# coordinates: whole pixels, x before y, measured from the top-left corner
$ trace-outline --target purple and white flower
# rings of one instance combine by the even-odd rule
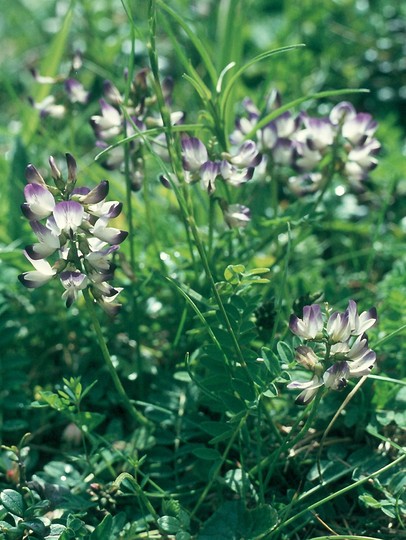
[[[323,386],[328,389],[337,390],[345,389],[350,378],[359,378],[368,375],[376,363],[376,353],[369,348],[368,341],[365,331],[374,326],[377,320],[375,307],[358,315],[356,303],[351,299],[345,312],[335,312],[323,319],[320,305],[305,306],[302,320],[294,315],[291,315],[290,328],[293,333],[309,342],[313,346],[303,345],[296,347],[295,356],[296,361],[303,367],[313,373],[312,379],[308,381],[292,381],[287,388],[303,390],[296,401],[303,404],[309,403],[316,395],[319,388]]]
[[[30,220],[31,227],[39,241],[27,247],[24,254],[34,267],[34,271],[24,272],[19,277],[22,284],[29,288],[37,288],[57,276],[65,290],[62,296],[68,308],[76,300],[81,290],[88,288],[96,301],[109,313],[114,314],[120,305],[109,299],[117,296],[119,290],[112,287],[108,282],[113,279],[116,266],[111,259],[128,233],[119,229],[109,226],[109,220],[120,215],[122,204],[117,201],[107,202],[108,182],[103,181],[92,189],[86,187],[76,188],[76,163],[72,155],[66,154],[68,179],[64,179],[52,156],[50,160],[51,174],[56,187],[48,186],[35,167],[31,164],[26,168],[27,185],[24,190],[26,201],[22,206],[23,215]],[[53,257],[53,264],[45,260]]]
[[[24,254],[34,267],[36,269],[33,271],[25,272],[19,275],[18,277],[20,281],[25,287],[30,288],[37,288],[41,286],[51,280],[55,275],[57,271],[44,259],[32,259],[26,251],[24,251]]]
[[[28,183],[24,189],[24,193],[26,201],[21,208],[24,215],[31,221],[48,217],[54,209],[55,205],[55,199],[48,189],[44,186],[38,183]]]
[[[84,274],[78,271],[64,271],[59,274],[60,281],[63,286],[65,290],[61,297],[66,301],[66,307],[70,307],[77,298],[79,291],[87,287],[88,283],[88,277]]]
[[[321,309],[317,303],[303,307],[303,318],[301,319],[292,313],[289,323],[290,330],[296,335],[305,339],[311,340],[322,337],[323,323],[323,319]]]
[[[287,388],[297,390],[301,390],[301,392],[296,399],[296,404],[306,405],[312,401],[316,395],[320,387],[323,386],[323,379],[317,375],[314,375],[310,381],[293,381],[287,385]]]

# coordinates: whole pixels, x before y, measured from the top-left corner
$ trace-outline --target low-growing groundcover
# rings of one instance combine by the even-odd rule
[[[179,540],[396,539],[406,537],[405,454],[406,401],[405,336],[406,281],[404,157],[402,153],[404,83],[398,54],[404,32],[404,9],[384,2],[336,2],[329,7],[304,1],[300,18],[296,2],[274,3],[235,0],[205,1],[21,2],[4,6],[4,72],[2,76],[1,145],[0,304],[1,447],[0,458],[0,539],[174,539]]]

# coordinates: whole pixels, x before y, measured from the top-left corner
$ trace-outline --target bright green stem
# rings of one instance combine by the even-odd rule
[[[88,311],[95,331],[105,364],[109,372],[122,404],[136,423],[143,425],[149,425],[150,423],[135,407],[130,400],[125,391],[115,369],[104,337],[102,331],[90,293],[88,289],[84,289],[83,294]]]

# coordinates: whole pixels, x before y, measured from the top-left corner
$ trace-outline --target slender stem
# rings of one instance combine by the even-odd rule
[[[246,369],[246,363],[239,344],[220,296],[217,290],[213,276],[210,267],[206,251],[201,240],[199,233],[193,214],[193,210],[187,186],[184,182],[181,186],[182,190],[181,197],[179,191],[176,191],[177,198],[182,212],[186,221],[189,226],[203,265],[206,276],[209,282],[226,327],[232,339],[237,356],[242,367]],[[155,0],[150,0],[149,5],[149,21],[150,31],[148,47],[152,72],[154,77],[156,93],[162,116],[165,127],[165,133],[169,154],[173,169],[178,178],[183,178],[183,172],[181,159],[173,138],[172,129],[169,112],[165,103],[159,78],[159,74],[157,54],[155,43],[156,9]]]
[[[195,222],[193,216],[189,216],[188,221],[197,248],[205,271],[206,276],[209,282],[217,304],[219,308],[226,328],[233,342],[233,345],[237,355],[237,357],[241,365],[246,371],[247,375],[251,378],[248,371],[246,362],[233,328],[231,324],[220,295],[217,289],[210,267],[208,259]]]
[[[210,480],[205,487],[196,504],[190,515],[192,519],[203,502],[211,488],[217,477],[223,465],[234,442],[236,437],[239,433],[247,418],[247,413],[240,421],[235,429],[233,434],[230,439],[212,475],[211,476]]]
[[[393,467],[398,464],[406,458],[406,452],[394,461],[367,476],[363,477],[359,480],[350,485],[343,488],[312,504],[296,514],[281,524],[265,538],[271,539],[284,528],[291,523],[300,518],[307,513],[324,504],[331,500],[336,498],[354,489],[367,482],[371,479],[380,475],[391,469]]]
[[[128,473],[125,472],[120,474],[114,482],[115,486],[119,487],[124,480],[128,480],[134,488],[137,495],[150,513],[156,523],[159,518],[159,516],[152,505],[142,489],[134,477]]]
[[[85,301],[97,338],[105,364],[109,372],[122,404],[136,423],[143,425],[150,425],[150,421],[146,418],[137,410],[128,397],[115,369],[104,337],[102,331],[90,293],[88,289],[84,289],[83,294]]]
[[[270,468],[267,475],[266,484],[270,479],[277,464],[277,461],[280,455],[284,452],[295,446],[295,445],[305,434],[309,430],[317,412],[318,406],[324,392],[319,391],[315,398],[306,408],[301,416],[296,421],[292,427],[291,431],[292,433],[307,414],[310,407],[311,407],[310,413],[305,423],[297,435],[292,439],[287,438],[284,443],[279,446],[272,454],[264,459],[257,465],[250,470],[250,474],[256,474],[260,470],[270,465]]]

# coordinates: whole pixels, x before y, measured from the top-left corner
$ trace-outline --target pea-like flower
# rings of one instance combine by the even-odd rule
[[[306,344],[296,347],[295,356],[297,363],[313,374],[311,380],[300,381],[293,381],[288,384],[288,389],[302,390],[295,402],[302,404],[307,404],[314,398],[320,387],[336,390],[341,390],[346,387],[349,379],[362,377],[368,375],[376,362],[376,353],[368,346],[368,339],[365,332],[377,323],[377,315],[375,307],[358,315],[356,301],[350,300],[347,309],[343,312],[322,312],[321,307],[317,304],[304,307],[302,320],[295,315],[291,316],[289,325],[292,332],[301,338],[305,340]]]
[[[106,201],[110,184],[105,180],[92,189],[85,187],[76,188],[76,163],[72,155],[66,154],[68,176],[65,182],[53,158],[49,160],[55,187],[47,185],[37,169],[31,164],[27,166],[26,175],[28,183],[24,190],[26,202],[22,206],[22,212],[29,221],[38,241],[25,249],[24,254],[36,270],[22,273],[19,277],[22,284],[29,288],[36,288],[57,277],[64,289],[62,296],[68,308],[77,299],[80,291],[88,287],[95,300],[109,313],[114,314],[120,305],[114,301],[121,289],[114,289],[108,282],[113,279],[115,267],[111,260],[112,255],[119,249],[119,245],[126,237],[128,232],[109,226],[109,220],[119,215],[123,205],[117,201]],[[46,260],[52,256],[52,263]]]
[[[256,137],[261,152],[264,156],[261,166],[263,174],[268,175],[271,179],[275,176],[287,178],[285,186],[297,195],[306,195],[323,187],[328,181],[326,164],[333,156],[334,162],[334,171],[348,180],[348,184],[357,191],[363,189],[363,182],[378,163],[376,156],[382,146],[374,136],[378,125],[369,113],[357,113],[352,104],[344,101],[334,106],[328,116],[316,118],[303,111],[296,115],[288,111],[282,113],[256,132]],[[246,98],[243,102],[244,114],[237,119],[235,129],[229,139],[234,143],[241,143],[255,132],[255,128],[260,119],[260,111],[251,100]],[[268,101],[266,112],[276,112],[282,103],[278,93],[273,92],[273,98]]]
[[[290,316],[289,326],[292,332],[298,336],[310,340],[320,338],[323,328],[323,321],[321,309],[318,304],[311,304],[313,305],[303,307],[303,318],[301,319],[294,314]]]

